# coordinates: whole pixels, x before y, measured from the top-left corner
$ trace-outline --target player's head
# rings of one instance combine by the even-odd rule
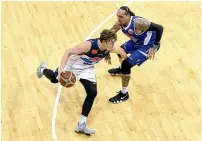
[[[99,38],[101,43],[105,46],[106,49],[111,50],[113,47],[117,39],[117,34],[114,32],[110,30],[106,29],[104,29],[100,34],[100,38]]]
[[[135,16],[135,14],[128,8],[130,7],[124,6],[123,6],[119,8],[116,15],[117,15],[118,20],[121,25],[127,25],[129,23],[130,19],[131,16]]]

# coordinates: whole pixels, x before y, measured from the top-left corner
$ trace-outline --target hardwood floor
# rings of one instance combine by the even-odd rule
[[[120,64],[115,54],[112,55],[113,63],[110,67],[103,61],[96,65],[96,69],[98,85],[98,95],[88,119],[88,126],[96,130],[96,134],[90,137],[76,134],[74,130],[80,117],[81,107],[86,94],[80,83],[69,89],[63,89],[60,99],[57,111],[56,126],[56,130],[58,141],[82,141],[86,140],[91,141],[200,141],[200,108],[201,76],[200,72],[201,66],[201,2],[133,2],[129,6],[136,14],[147,18],[151,21],[164,25],[164,31],[161,48],[153,61],[148,61],[140,67],[134,67],[132,70],[132,76],[129,88],[130,99],[126,102],[115,105],[108,103],[108,99],[116,93],[121,87],[121,78],[108,75],[107,70],[112,67],[116,67]],[[45,78],[39,79],[36,76],[36,70],[41,61],[47,61],[48,65],[51,69],[55,69],[59,64],[62,56],[65,50],[81,42],[89,35],[91,31],[109,15],[125,3],[124,2],[2,2],[2,85],[2,101],[2,141],[52,141],[51,122],[54,103],[56,96],[58,85],[52,84]],[[109,20],[92,36],[97,37],[102,29],[107,28],[111,28],[117,18],[114,16]],[[120,31],[118,34],[118,43],[120,45],[128,40]]]

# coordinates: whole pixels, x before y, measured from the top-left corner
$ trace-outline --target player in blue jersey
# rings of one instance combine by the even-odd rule
[[[111,29],[115,33],[121,30],[128,38],[129,36],[129,40],[120,47],[128,54],[128,58],[122,62],[120,67],[108,70],[109,73],[113,75],[117,74],[121,74],[122,80],[122,88],[118,93],[118,94],[113,97],[112,97],[108,100],[113,103],[119,103],[123,101],[125,101],[129,99],[129,94],[127,88],[129,84],[130,78],[131,68],[137,65],[139,66],[147,60],[149,59],[153,59],[155,54],[159,49],[160,47],[160,43],[163,31],[163,27],[161,25],[151,22],[144,18],[139,16],[135,16],[135,15],[127,6],[123,6],[118,9],[117,14],[117,18],[118,20]],[[121,58],[120,54],[118,57]]]
[[[95,131],[91,129],[87,128],[86,121],[89,114],[93,105],[94,100],[97,94],[97,86],[96,79],[94,71],[94,65],[104,58],[109,65],[111,63],[111,59],[109,55],[110,52],[114,53],[121,54],[122,58],[126,58],[127,56],[125,52],[121,48],[114,45],[117,39],[117,36],[115,32],[106,29],[101,32],[99,38],[91,39],[88,40],[69,49],[63,55],[60,67],[56,69],[56,71],[47,68],[47,66],[45,62],[41,63],[37,70],[37,77],[40,78],[44,75],[47,78],[53,83],[58,83],[58,81],[60,77],[61,72],[68,71],[72,71],[77,77],[81,83],[83,85],[87,95],[85,99],[82,107],[82,111],[80,119],[75,130],[78,133],[82,133],[90,135],[95,133]]]

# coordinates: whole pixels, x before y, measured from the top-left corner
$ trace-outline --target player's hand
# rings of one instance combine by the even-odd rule
[[[64,69],[62,69],[58,68],[58,81],[60,78],[60,76],[62,72],[65,72]]]
[[[111,57],[109,53],[105,58],[105,62],[111,65]]]
[[[152,59],[154,59],[155,54],[157,51],[157,46],[155,45],[147,51],[147,58],[151,60]]]

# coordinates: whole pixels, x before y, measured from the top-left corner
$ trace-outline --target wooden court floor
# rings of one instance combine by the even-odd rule
[[[133,2],[128,6],[138,15],[147,18],[151,21],[164,25],[164,33],[162,39],[161,49],[156,55],[155,59],[147,62],[140,67],[134,67],[132,70],[132,78],[129,86],[130,100],[124,103],[113,105],[108,103],[108,99],[116,93],[121,87],[121,78],[108,75],[107,70],[112,67],[116,67],[120,64],[115,54],[112,55],[113,63],[110,67],[103,61],[96,65],[96,69],[98,85],[98,95],[88,119],[88,126],[96,130],[96,134],[91,136],[79,135],[74,132],[77,122],[80,117],[81,107],[84,99],[86,95],[82,86],[78,82],[74,87],[67,89],[63,89],[61,95],[57,110],[55,129],[57,135],[58,141],[200,141],[200,100],[201,76],[200,72],[201,66],[201,3],[197,2]],[[41,61],[47,61],[48,65],[51,69],[55,69],[59,64],[62,56],[65,50],[83,41],[100,22],[126,2],[122,2],[2,2],[2,41],[1,48],[2,68],[1,91],[2,135],[2,141],[53,141],[51,129],[51,124],[53,109],[58,87],[58,85],[52,84],[45,78],[37,79],[36,74],[36,70]],[[116,20],[116,16],[114,16],[95,32],[92,37],[97,37],[102,29],[107,28],[111,28]],[[121,44],[129,40],[119,31],[117,44]]]

